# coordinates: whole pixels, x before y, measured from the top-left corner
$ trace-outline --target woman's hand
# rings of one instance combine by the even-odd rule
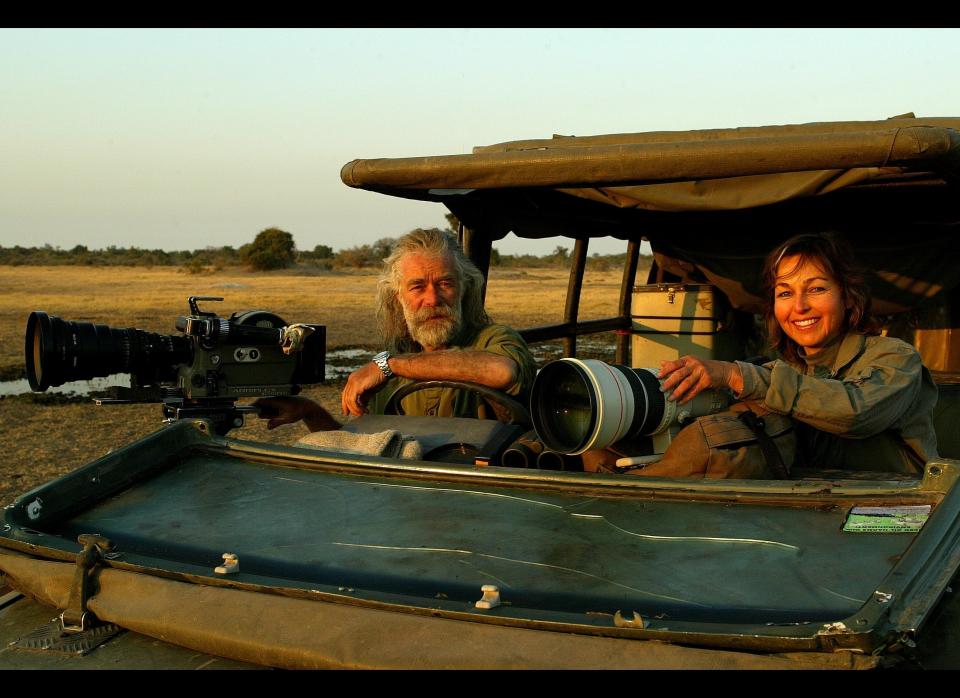
[[[292,397],[274,397],[257,399],[252,405],[260,409],[258,416],[262,419],[268,419],[267,428],[271,430],[281,425],[295,423],[302,420],[310,431],[332,430],[340,428],[340,424],[321,406],[315,402],[303,397]]]
[[[685,404],[707,388],[721,389],[728,388],[739,394],[743,389],[743,378],[739,367],[732,362],[703,359],[692,356],[686,356],[674,361],[662,361],[659,376],[661,380],[661,392],[667,393],[667,399]]]

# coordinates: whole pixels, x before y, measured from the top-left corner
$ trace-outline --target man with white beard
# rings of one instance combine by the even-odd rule
[[[405,383],[427,380],[452,380],[476,383],[505,393],[526,404],[536,370],[535,363],[523,339],[509,327],[493,324],[482,306],[483,274],[464,256],[454,235],[435,229],[417,229],[400,238],[384,263],[385,269],[378,283],[377,322],[387,349],[350,375],[341,397],[342,413],[357,416],[367,412],[381,413],[389,397]],[[447,388],[431,388],[410,395],[402,401],[405,414],[471,417],[493,416],[475,393]],[[311,431],[338,429],[341,425],[323,407],[305,398],[269,398],[255,403],[270,408],[269,429],[302,420]]]

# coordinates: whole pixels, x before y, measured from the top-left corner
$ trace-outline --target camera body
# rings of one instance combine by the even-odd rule
[[[164,406],[164,414],[171,419],[199,416],[214,418],[225,430],[243,423],[234,404],[238,398],[293,395],[299,393],[302,385],[323,382],[325,370],[325,326],[304,324],[290,325],[273,313],[261,310],[237,312],[226,318],[199,309],[198,301],[222,301],[222,297],[189,297],[190,315],[177,318],[176,327],[182,334],[162,335],[134,328],[118,329],[87,322],[70,322],[36,310],[28,317],[25,340],[25,355],[28,380],[32,389],[39,391],[68,382],[121,373],[130,374],[131,386],[110,388],[111,397],[98,403],[161,402]]]
[[[282,345],[290,327],[282,318],[272,313],[258,310],[234,313],[228,318],[221,318],[211,313],[198,313],[177,319],[177,328],[192,340],[192,361],[177,366],[175,386],[171,386],[178,396],[193,400],[291,395],[298,393],[301,385],[323,382],[325,363],[325,327],[321,325],[300,325],[292,327],[312,330],[298,350],[288,353]],[[165,392],[168,398],[172,393],[169,387]]]

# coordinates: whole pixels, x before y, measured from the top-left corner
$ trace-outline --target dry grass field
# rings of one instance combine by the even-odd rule
[[[258,273],[235,270],[193,276],[171,268],[104,267],[0,267],[0,376],[23,370],[23,334],[29,312],[38,309],[66,320],[101,323],[120,328],[133,327],[168,334],[175,333],[174,318],[189,313],[186,300],[189,295],[222,296],[225,302],[200,306],[224,314],[243,309],[263,309],[273,311],[288,321],[326,324],[329,349],[377,344],[372,321],[376,283],[375,273],[328,273],[306,275],[289,272]],[[562,270],[492,270],[486,307],[495,321],[519,328],[561,321],[568,274]],[[582,297],[581,320],[616,314],[620,272],[587,272]]]
[[[0,267],[0,381],[20,376],[23,369],[23,333],[29,311],[41,310],[66,320],[102,323],[118,328],[133,327],[168,334],[175,333],[174,318],[188,313],[186,300],[189,295],[224,296],[224,303],[208,303],[205,308],[225,314],[241,309],[265,309],[276,313],[288,321],[326,324],[329,349],[352,347],[375,348],[377,340],[372,323],[376,278],[374,273],[324,273],[309,275],[292,271],[257,273],[234,269],[194,276],[171,268]],[[25,491],[161,427],[158,404],[95,407],[88,401],[39,400],[29,396],[0,398],[0,506]],[[562,270],[492,270],[486,303],[493,320],[519,328],[561,321],[568,274]],[[581,320],[615,315],[621,274],[587,270],[582,296]],[[231,434],[244,439],[292,442],[305,432],[300,426],[268,432],[256,420],[248,418],[248,426]],[[337,385],[313,387],[305,393],[334,410],[340,409]]]

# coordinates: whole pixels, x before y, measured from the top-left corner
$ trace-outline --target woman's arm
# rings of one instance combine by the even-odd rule
[[[923,378],[923,367],[919,354],[905,343],[896,342],[879,349],[869,350],[854,362],[845,375],[834,378],[819,378],[802,374],[785,362],[777,361],[764,367],[738,362],[744,380],[743,399],[760,399],[773,411],[790,416],[825,432],[853,438],[866,438],[878,434],[895,425],[910,407],[920,391]]]

